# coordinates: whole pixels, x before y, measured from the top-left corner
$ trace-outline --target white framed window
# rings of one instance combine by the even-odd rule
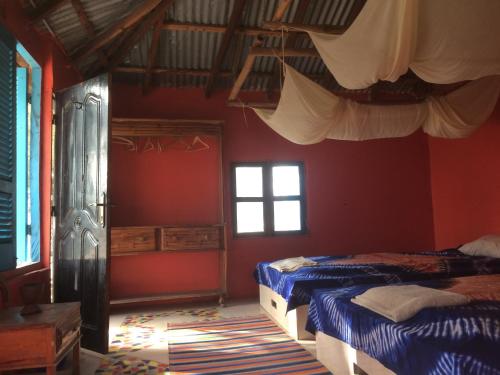
[[[306,213],[303,163],[299,162],[242,162],[233,164],[232,168],[233,176],[233,232],[235,236],[258,236],[292,234],[306,233]]]

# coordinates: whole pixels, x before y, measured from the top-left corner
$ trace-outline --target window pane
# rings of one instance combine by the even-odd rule
[[[274,201],[274,231],[288,231],[301,230],[301,212],[300,201]]]
[[[277,166],[272,168],[273,186],[273,196],[281,196],[300,195],[300,185],[299,166]]]
[[[236,197],[263,197],[262,171],[262,167],[236,167]]]
[[[263,202],[237,202],[237,233],[264,232]]]

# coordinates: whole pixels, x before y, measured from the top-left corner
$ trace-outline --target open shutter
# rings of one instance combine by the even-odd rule
[[[15,225],[15,189],[16,185],[15,176],[15,168],[16,156],[15,154],[16,144],[16,45],[15,40],[4,28],[0,27],[0,271],[16,268],[16,248]]]

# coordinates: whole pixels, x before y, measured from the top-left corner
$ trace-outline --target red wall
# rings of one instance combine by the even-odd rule
[[[455,246],[472,240],[486,234],[495,233],[500,233],[500,101],[495,111],[487,123],[468,138],[460,140],[448,140],[433,138],[429,138],[432,190],[436,247],[442,247]]]
[[[138,145],[139,151],[128,151],[126,146],[112,144],[111,162],[111,195],[113,203],[116,207],[112,211],[112,226],[130,226],[174,224],[213,224],[220,223],[219,214],[219,149],[218,141],[213,137],[203,136],[201,140],[211,147],[207,150],[192,152],[180,150],[184,146],[179,142],[161,153],[156,150],[144,152],[145,141],[141,140]],[[160,142],[165,145],[175,141],[164,137]],[[193,137],[182,137],[184,141],[192,142]],[[153,138],[155,144],[157,139]]]
[[[228,108],[225,104],[228,92],[217,93],[211,100],[206,100],[201,90],[187,89],[157,89],[147,96],[143,96],[141,88],[114,83],[112,95],[113,115],[117,117],[168,118],[197,118],[225,120],[223,147],[225,214],[229,229],[228,244],[229,253],[228,282],[230,297],[252,297],[257,295],[257,286],[251,275],[257,262],[299,255],[342,254],[382,250],[387,251],[431,249],[434,243],[427,139],[423,134],[419,133],[404,139],[357,142],[327,141],[311,146],[301,146],[290,143],[273,132],[250,111],[246,109],[246,121],[242,109]],[[233,238],[231,231],[232,219],[230,193],[230,162],[260,160],[302,160],[305,165],[308,225],[309,233],[305,235],[268,238]],[[134,285],[133,293],[152,289],[169,291],[173,283],[158,285],[157,272],[169,273],[169,278],[179,283],[189,279],[190,287],[202,289],[207,281],[204,272],[193,272],[187,277],[172,262],[157,255],[144,257],[135,267],[113,259],[111,295],[125,295],[131,286],[116,275],[140,272],[140,285]],[[120,188],[128,189],[123,183]]]
[[[42,68],[41,126],[40,131],[41,144],[40,171],[41,236],[41,263],[33,267],[2,273],[2,277],[9,280],[9,284],[11,291],[11,300],[15,303],[19,303],[18,287],[21,279],[24,282],[36,280],[49,280],[49,273],[48,269],[50,256],[50,201],[51,179],[50,167],[51,163],[51,134],[52,112],[52,94],[53,90],[61,89],[77,82],[80,77],[78,73],[70,67],[66,59],[58,48],[47,36],[43,36],[33,29],[30,21],[26,18],[18,1],[3,1],[0,5],[0,23],[17,38],[29,52]],[[45,268],[41,276],[39,272],[24,275],[27,271]]]
[[[115,207],[112,211],[112,226],[169,225],[196,225],[221,223],[220,213],[219,184],[220,177],[219,156],[220,145],[215,137],[204,136],[200,138],[209,146],[208,150],[189,152],[183,151],[184,146],[181,141],[191,144],[194,137],[184,137],[177,141],[167,137],[159,141],[168,148],[162,152],[155,150],[144,152],[145,140],[138,141],[138,151],[129,151],[126,146],[113,144],[111,156],[111,198]],[[167,253],[114,257],[112,261],[111,298],[118,298],[149,294],[207,289],[214,289],[218,288],[219,266],[217,253],[213,251],[203,251],[178,254]]]

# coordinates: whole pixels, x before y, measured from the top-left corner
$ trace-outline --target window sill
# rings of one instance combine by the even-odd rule
[[[38,270],[43,268],[41,262],[37,262],[14,269],[6,271],[0,272],[0,277],[5,281],[6,281],[27,273]]]
[[[288,231],[268,233],[264,232],[255,232],[237,233],[233,233],[233,239],[243,239],[260,238],[264,239],[265,238],[269,239],[274,238],[284,238],[289,237],[306,236],[310,234],[307,229],[299,231]]]

